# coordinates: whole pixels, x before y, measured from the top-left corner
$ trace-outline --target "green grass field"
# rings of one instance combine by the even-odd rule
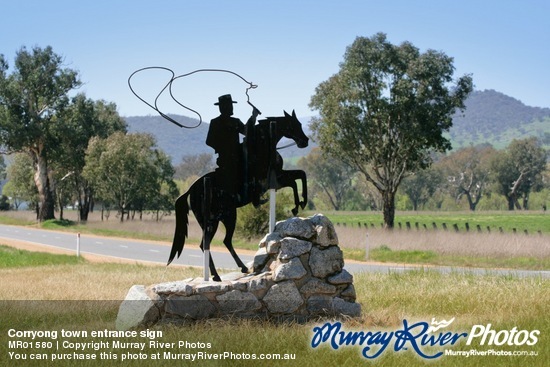
[[[29,266],[51,265],[74,264],[81,263],[85,261],[83,258],[78,258],[74,256],[66,255],[57,255],[46,253],[26,251],[17,249],[3,245],[0,245],[0,268],[13,268]]]
[[[478,224],[483,232],[487,232],[487,226],[493,232],[498,232],[500,227],[504,232],[513,233],[514,227],[518,233],[522,233],[526,230],[531,234],[536,234],[539,230],[543,233],[550,233],[550,214],[545,214],[541,212],[451,212],[419,212],[415,213],[403,212],[397,212],[395,219],[395,227],[399,229],[399,223],[401,223],[402,228],[406,230],[406,223],[409,222],[413,230],[417,222],[422,230],[425,224],[428,230],[433,229],[433,223],[435,223],[438,229],[442,229],[444,222],[447,226],[448,230],[453,230],[453,225],[456,224],[461,232],[466,231],[466,223],[469,223],[470,231],[475,232]],[[383,219],[382,214],[378,213],[358,212],[329,212],[324,214],[331,218],[332,222],[338,225],[355,226],[374,225],[378,227],[382,225]]]
[[[396,230],[389,232],[381,230],[382,214],[367,212],[329,212],[325,214],[335,225],[346,259],[363,261],[368,257],[364,246],[366,232],[369,236],[369,245],[368,260],[385,262],[487,268],[504,268],[534,270],[550,270],[550,223],[549,216],[541,212],[421,212],[417,213],[405,212],[398,212],[396,216]],[[39,226],[45,229],[77,232],[95,235],[154,240],[170,243],[174,227],[173,216],[158,222],[147,217],[143,221],[133,220],[121,222],[114,217],[105,222],[93,217],[85,225],[74,220],[54,220],[43,222]],[[13,212],[0,215],[0,222],[15,225],[38,226],[32,220],[33,213]],[[236,235],[233,242],[235,248],[256,251],[260,237],[248,241]],[[203,234],[191,215],[190,233],[188,242],[197,244]],[[223,227],[212,242],[212,246],[223,246]],[[74,217],[76,213],[68,211],[65,216]],[[469,223],[470,232],[465,232],[466,223]],[[410,223],[411,229],[407,231],[406,222]],[[433,222],[437,225],[438,231],[433,230]],[[447,226],[447,231],[442,230],[444,222]],[[478,224],[482,231],[481,235],[477,230]],[[457,226],[459,232],[454,231],[453,225]],[[306,212],[305,216],[314,214]],[[529,235],[525,235],[525,229]]]
[[[474,256],[462,255],[440,254],[434,251],[410,250],[392,250],[388,247],[383,245],[369,251],[369,259],[374,261],[390,263],[417,264],[445,266],[460,267],[493,268],[521,269],[526,270],[545,270],[550,269],[550,257],[541,258],[530,256],[501,257],[489,256]],[[349,255],[353,258],[365,258],[364,251]]]
[[[74,346],[55,350],[54,344],[49,348],[9,348],[9,341],[17,339],[8,335],[8,330],[88,331],[113,330],[119,304],[131,284],[146,284],[197,276],[197,269],[134,265],[82,263],[67,263],[66,257],[40,255],[43,259],[38,267],[22,251],[6,254],[13,259],[20,257],[17,268],[0,266],[0,276],[4,281],[0,285],[0,366],[164,366],[175,363],[179,365],[226,366],[354,366],[371,364],[378,366],[423,366],[433,364],[442,366],[546,366],[550,356],[550,282],[546,279],[435,273],[430,271],[396,272],[385,274],[357,274],[354,279],[358,300],[362,307],[362,316],[357,319],[343,320],[343,327],[348,331],[395,331],[403,328],[403,320],[414,322],[456,318],[448,331],[457,332],[469,332],[473,325],[486,325],[490,323],[493,330],[540,330],[540,337],[535,346],[511,346],[465,345],[464,341],[452,346],[452,350],[467,351],[474,348],[480,351],[498,350],[534,352],[538,355],[509,357],[493,356],[459,357],[444,356],[431,362],[421,358],[411,350],[394,351],[391,345],[378,359],[369,361],[361,356],[361,348],[357,346],[342,346],[337,350],[324,345],[314,349],[310,346],[314,327],[322,325],[326,320],[301,324],[292,323],[280,324],[265,321],[245,320],[207,320],[181,326],[165,324],[151,329],[163,333],[156,340],[165,343],[185,342],[211,344],[203,348],[166,349],[175,353],[193,353],[198,352],[219,353],[230,352],[241,359],[203,360],[199,362],[164,360],[163,350],[149,345],[149,339],[138,337],[118,338],[125,342],[147,342],[143,351],[125,347],[115,348],[112,344],[97,351],[90,348],[84,352],[97,357],[95,361],[64,360],[57,362],[51,362],[51,353],[68,354],[74,352]],[[243,355],[264,353],[287,354],[293,360],[244,360]],[[90,334],[86,337],[58,337],[57,341],[75,343],[112,342],[115,338],[92,338]],[[147,359],[121,362],[122,355],[137,355],[141,352]],[[45,353],[48,360],[30,360],[30,353]],[[27,360],[15,360],[15,354],[10,357],[9,352],[27,355]],[[15,288],[18,293],[17,302],[9,299]],[[160,360],[151,359],[160,352]],[[43,342],[49,339],[39,339],[34,341]],[[59,298],[52,298],[52,294],[58,294]]]

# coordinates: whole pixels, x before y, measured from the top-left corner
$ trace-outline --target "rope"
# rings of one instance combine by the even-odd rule
[[[256,109],[256,108],[250,101],[249,90],[257,88],[258,86],[248,81],[239,74],[229,70],[223,69],[200,69],[184,74],[176,76],[173,70],[166,67],[156,66],[148,66],[135,71],[128,77],[128,84],[131,91],[137,98],[154,110],[162,117],[182,128],[186,128],[190,129],[197,128],[202,122],[202,117],[199,112],[183,104],[173,95],[172,88],[172,83],[177,79],[189,76],[196,73],[203,72],[222,72],[231,74],[239,78],[247,84],[249,85],[246,89],[245,93],[247,97],[247,103]],[[132,78],[135,74],[152,69],[164,70],[170,72],[172,76],[169,81],[161,90],[154,101],[154,105],[151,104],[137,94],[133,88],[131,82]],[[178,105],[191,112],[197,115],[199,119],[199,123],[192,126],[185,125],[165,114],[158,108],[158,100],[167,88],[171,97]]]
[[[297,143],[293,141],[293,142],[290,143],[280,147],[275,148],[278,150],[281,150],[292,146],[295,145],[297,145]]]

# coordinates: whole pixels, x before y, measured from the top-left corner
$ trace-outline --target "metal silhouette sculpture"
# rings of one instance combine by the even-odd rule
[[[292,211],[295,216],[300,208],[304,208],[307,203],[307,183],[305,171],[299,170],[283,170],[283,159],[276,150],[277,143],[284,137],[292,140],[301,148],[307,147],[308,140],[294,111],[291,115],[285,112],[282,117],[269,117],[254,123],[259,111],[253,106],[253,113],[245,126],[239,119],[231,117],[234,103],[230,95],[219,96],[220,117],[212,119],[206,143],[218,153],[218,168],[196,180],[187,191],[177,199],[175,204],[176,226],[168,264],[181,255],[188,233],[188,216],[190,208],[204,232],[200,247],[204,252],[205,241],[209,244],[216,232],[220,221],[225,225],[226,233],[223,242],[244,274],[249,270],[235,252],[231,241],[236,227],[237,209],[250,203],[257,206],[262,203],[261,197],[269,188],[278,189],[289,186],[293,189],[295,206]],[[209,268],[214,281],[221,280],[210,255]],[[298,192],[297,179],[302,183],[302,201]],[[239,133],[246,136],[243,143],[239,143]]]

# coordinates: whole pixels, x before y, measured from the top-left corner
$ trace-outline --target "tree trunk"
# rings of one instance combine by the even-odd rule
[[[524,210],[528,210],[529,208],[529,196],[526,192],[523,197],[523,201],[522,206]]]
[[[84,202],[83,204],[79,204],[79,219],[81,222],[85,222],[88,220],[89,208],[89,203]]]
[[[55,219],[55,215],[54,211],[55,205],[54,196],[52,191],[50,179],[49,179],[47,162],[46,158],[38,154],[35,165],[36,168],[34,178],[38,191],[39,195],[40,207],[38,215],[38,220],[42,222],[51,219]]]
[[[383,201],[383,207],[384,227],[387,229],[394,229],[395,207],[395,193],[389,190],[382,193]]]
[[[90,210],[92,198],[92,194],[90,189],[89,188],[85,188],[82,196],[79,196],[78,204],[79,210],[79,220],[85,222],[89,219],[88,218]]]
[[[515,208],[514,198],[510,196],[506,196],[506,198],[508,202],[508,209],[509,211],[513,211]]]

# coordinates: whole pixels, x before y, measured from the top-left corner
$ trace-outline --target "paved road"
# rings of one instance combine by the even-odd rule
[[[137,240],[81,235],[80,240],[80,250],[82,254],[91,254],[140,262],[144,261],[162,264],[166,264],[171,247],[157,243]],[[67,233],[15,226],[0,225],[0,244],[2,239],[22,241],[41,246],[76,251],[77,241],[77,235],[73,233]],[[444,273],[456,272],[471,273],[480,275],[487,274],[513,275],[521,277],[539,276],[545,278],[550,278],[550,271],[536,271],[484,269],[437,267],[430,267],[430,269]],[[345,267],[350,273],[371,272],[387,273],[408,271],[418,269],[418,266],[399,266],[347,261]],[[197,248],[185,247],[179,259],[174,260],[173,264],[196,266],[202,266],[203,262],[202,252]],[[226,249],[215,250],[211,252],[217,267],[237,271],[238,269]],[[241,259],[246,263],[253,260],[253,256],[247,255],[240,255]]]

